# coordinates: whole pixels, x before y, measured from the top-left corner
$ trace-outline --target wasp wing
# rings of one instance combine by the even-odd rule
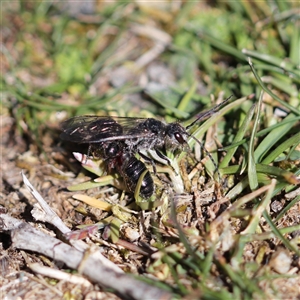
[[[77,116],[62,122],[62,128],[61,139],[77,143],[98,143],[108,141],[132,139],[144,137],[148,137],[150,133],[136,130],[149,119],[145,118],[112,117],[106,116]]]

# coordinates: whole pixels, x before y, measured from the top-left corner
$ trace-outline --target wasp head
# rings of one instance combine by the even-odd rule
[[[179,149],[183,151],[188,151],[189,147],[187,143],[187,139],[188,135],[184,127],[178,123],[176,122],[177,123],[172,123],[167,125],[166,132],[166,138],[165,145],[167,149],[174,150]]]

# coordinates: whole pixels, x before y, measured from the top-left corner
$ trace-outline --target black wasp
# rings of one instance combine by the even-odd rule
[[[187,136],[186,130],[178,123],[165,124],[162,122],[152,118],[131,118],[95,116],[80,116],[69,119],[62,123],[62,129],[61,138],[64,140],[77,143],[85,143],[90,145],[90,151],[96,156],[103,158],[107,165],[108,171],[115,169],[122,176],[129,191],[134,193],[140,176],[146,171],[140,189],[140,195],[144,198],[150,198],[154,192],[154,184],[151,176],[144,163],[139,160],[135,157],[135,153],[139,153],[145,158],[139,151],[150,149],[154,149],[161,158],[169,160],[158,151],[164,147],[169,149],[186,148],[187,144],[186,138]],[[151,160],[147,157],[146,160]]]
[[[164,149],[175,150],[185,150],[189,149],[187,142],[188,137],[191,137],[201,144],[197,139],[187,132],[200,118],[202,119],[209,116],[222,105],[229,100],[229,98],[217,106],[202,114],[192,123],[188,126],[184,127],[177,122],[169,123],[165,123],[153,118],[136,118],[120,117],[98,116],[77,116],[67,120],[62,123],[62,128],[61,139],[80,144],[89,144],[89,149],[94,155],[102,158],[107,164],[108,171],[115,170],[122,176],[127,187],[130,192],[134,193],[139,179],[142,174],[146,172],[141,185],[140,194],[143,198],[150,198],[154,192],[154,184],[151,176],[144,163],[136,158],[135,154],[139,153],[145,160],[151,161],[155,171],[155,166],[152,159],[141,153],[142,151],[154,150],[159,157],[168,163],[169,159],[160,151]]]

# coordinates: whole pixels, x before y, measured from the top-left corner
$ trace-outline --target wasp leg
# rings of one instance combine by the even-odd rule
[[[157,176],[157,171],[154,160],[146,155],[142,153],[140,151],[138,152],[141,157],[147,162],[151,164],[153,169],[153,173]]]
[[[87,164],[88,159],[90,155],[92,149],[92,145],[90,144],[89,143],[87,154],[84,162],[82,161],[81,163]]]
[[[165,160],[169,166],[171,166],[171,162],[169,158],[160,152],[159,150],[155,149],[155,151],[158,156],[159,157],[163,160]]]

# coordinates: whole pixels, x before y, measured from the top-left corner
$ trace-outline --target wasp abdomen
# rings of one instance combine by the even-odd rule
[[[146,171],[146,173],[142,181],[142,183],[140,189],[140,195],[145,198],[147,198],[151,197],[154,192],[154,185],[153,180],[151,176],[144,163],[139,160],[134,156],[127,156],[124,161],[121,167],[120,173],[123,175],[126,185],[130,192],[134,193],[136,189],[138,181],[141,175]]]

